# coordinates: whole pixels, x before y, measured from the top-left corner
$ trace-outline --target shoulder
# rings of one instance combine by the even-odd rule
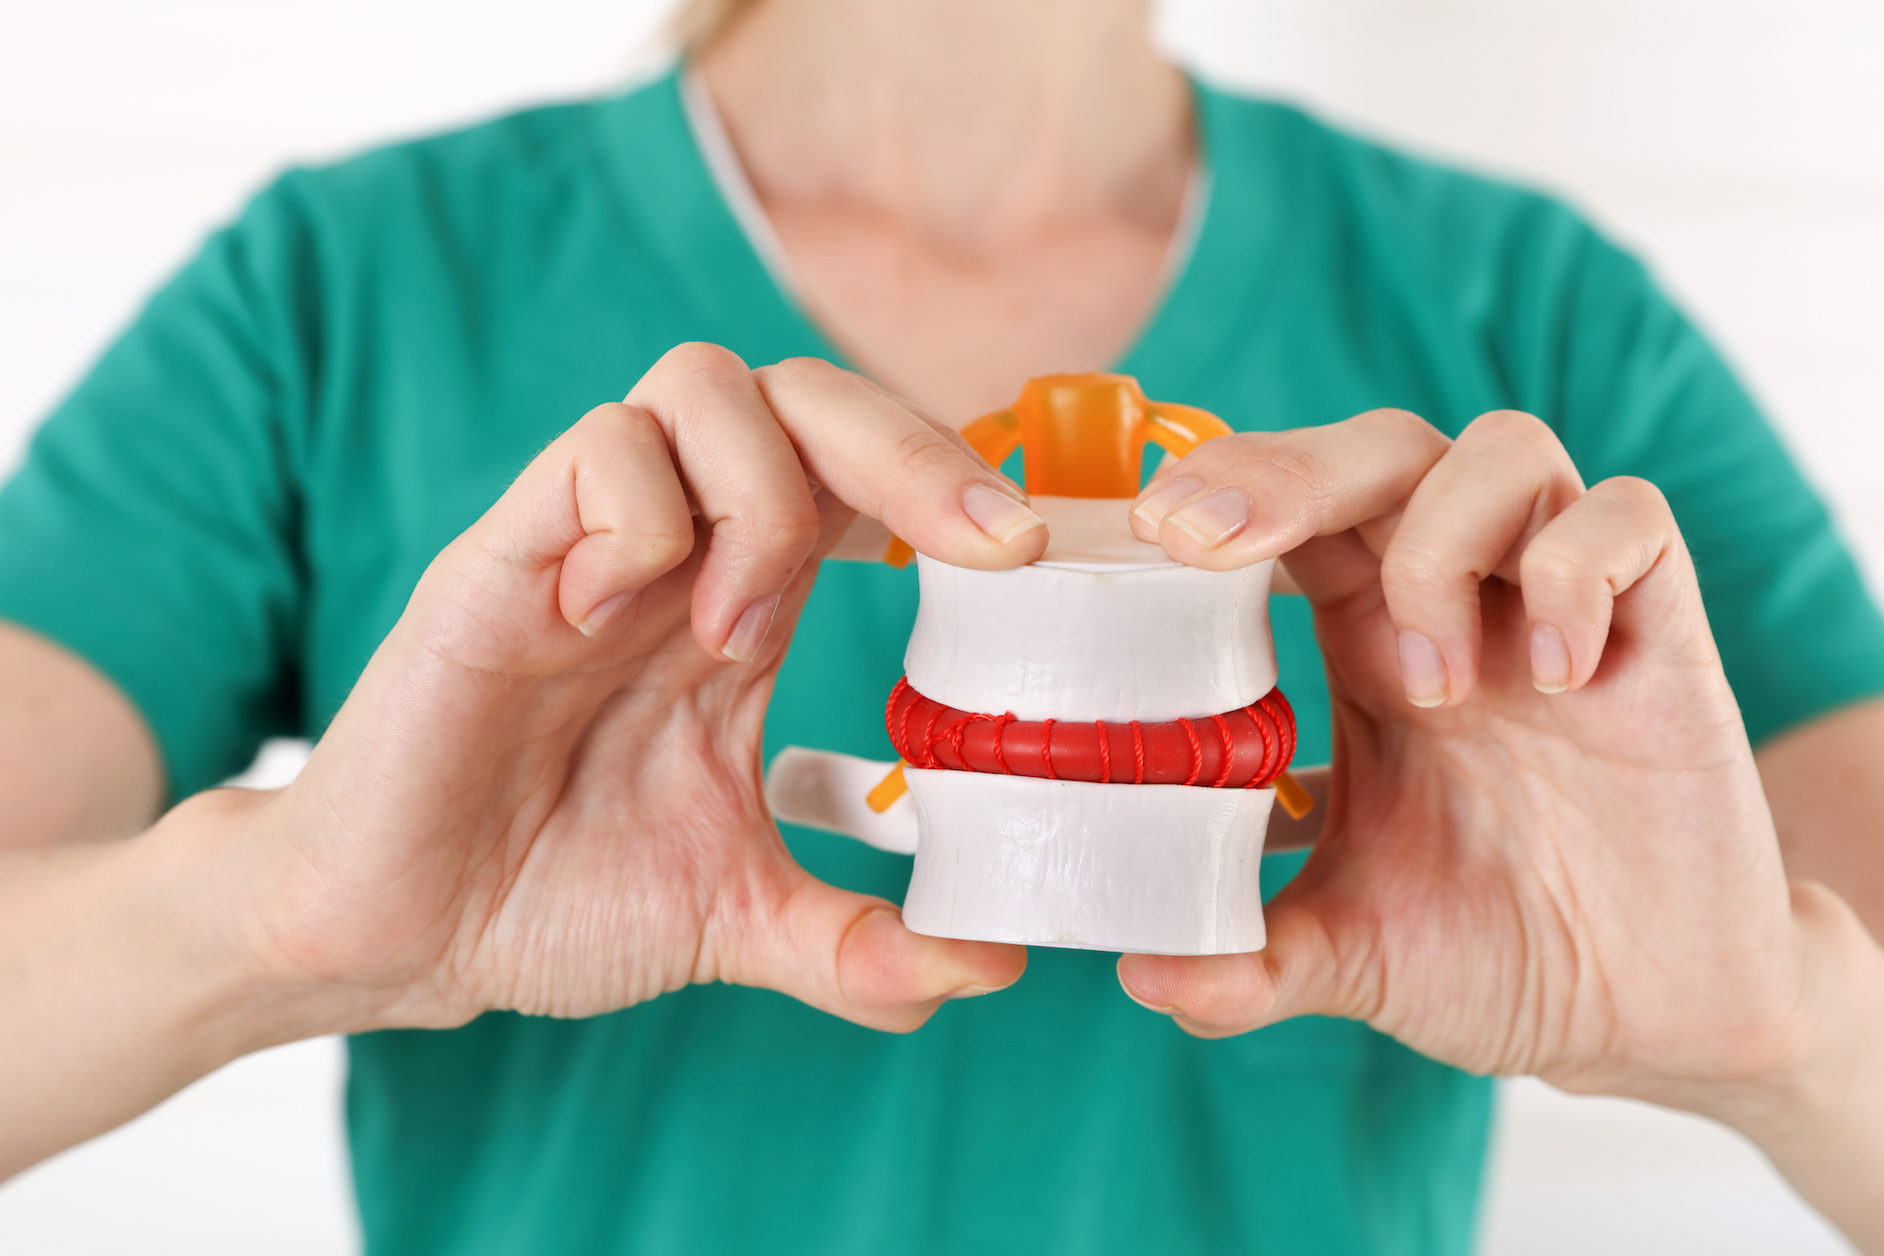
[[[599,133],[604,125],[656,128],[659,103],[673,91],[666,75],[613,96],[532,107],[451,130],[378,146],[331,162],[289,168],[251,199],[237,228],[310,236],[330,252],[414,247],[423,239],[440,245],[490,243],[494,236],[517,240],[522,232],[553,229],[555,222],[586,212],[597,198]]]
[[[1289,224],[1288,292],[1307,307],[1334,302],[1337,326],[1364,325],[1376,342],[1388,337],[1432,376],[1452,381],[1434,407],[1454,428],[1484,409],[1515,407],[1539,414],[1561,428],[1584,414],[1611,433],[1607,404],[1577,404],[1626,376],[1693,365],[1705,347],[1644,265],[1558,196],[1521,182],[1477,172],[1365,137],[1292,105],[1205,88],[1199,91],[1213,155],[1222,176],[1276,188],[1263,201]]]
[[[1375,282],[1391,287],[1399,280],[1435,297],[1445,295],[1475,304],[1554,290],[1563,295],[1598,270],[1637,284],[1645,278],[1640,266],[1562,198],[1544,190],[1406,150],[1360,134],[1294,105],[1203,85],[1198,92],[1218,162],[1241,168],[1245,176],[1272,179],[1283,185],[1289,209],[1308,229],[1296,232],[1305,247],[1335,252],[1362,263]]]
[[[458,218],[476,218],[522,206],[552,202],[557,192],[585,176],[591,150],[591,118],[597,106],[586,102],[537,107],[448,132],[380,146],[330,163],[288,169],[253,200],[251,213],[286,217],[342,235],[376,235],[420,219],[432,225]]]
[[[1198,88],[1208,124],[1216,133],[1212,147],[1222,159],[1259,166],[1267,176],[1290,179],[1300,192],[1321,197],[1317,208],[1351,222],[1365,222],[1371,229],[1396,228],[1407,238],[1444,239],[1461,231],[1540,234],[1588,235],[1591,228],[1565,201],[1543,190],[1419,154],[1361,134],[1293,104],[1246,95],[1211,86]]]

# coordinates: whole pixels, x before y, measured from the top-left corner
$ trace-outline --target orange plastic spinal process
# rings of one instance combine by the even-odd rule
[[[1150,442],[1180,458],[1207,440],[1233,432],[1216,416],[1195,407],[1149,401],[1134,378],[1121,374],[1088,373],[1040,376],[1028,381],[1013,406],[975,419],[960,431],[963,437],[989,464],[998,467],[1018,448],[1024,455],[1024,489],[1030,494],[1086,498],[1133,498],[1139,493],[1144,446]],[[913,550],[900,539],[893,539],[883,560],[900,568],[913,559]]]

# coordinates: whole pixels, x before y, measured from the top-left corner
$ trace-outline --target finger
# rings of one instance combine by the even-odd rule
[[[774,871],[783,888],[765,914],[750,914],[737,924],[739,938],[726,948],[727,967],[704,977],[773,989],[862,1025],[894,1032],[907,1032],[919,1027],[946,1000],[990,993],[1014,984],[1025,971],[1026,948],[1005,944],[939,939],[913,933],[903,925],[899,908],[884,900],[835,889],[792,865]]]
[[[707,652],[740,662],[752,660],[767,635],[785,589],[813,552],[821,532],[820,514],[796,453],[743,362],[728,350],[705,344],[684,344],[668,352],[630,391],[628,403],[645,407],[665,431],[680,477],[711,535],[694,587],[692,612],[695,636]]]
[[[533,588],[546,578],[554,583],[558,611],[567,622],[592,636],[608,624],[632,595],[683,561],[693,549],[695,537],[687,501],[674,471],[665,435],[646,410],[613,402],[593,409],[527,466],[500,500],[452,548],[471,547],[485,558],[477,564],[480,604],[501,607],[513,593],[527,600],[533,594],[509,584],[520,581]]]
[[[1436,707],[1463,700],[1477,681],[1481,642],[1480,585],[1493,574],[1518,575],[1505,561],[1584,491],[1581,480],[1554,432],[1536,417],[1503,410],[1482,416],[1470,424],[1418,485],[1381,557],[1379,577],[1389,613],[1398,634],[1402,678],[1408,700],[1421,707]]]
[[[1344,970],[1327,931],[1311,910],[1278,898],[1268,909],[1268,941],[1264,951],[1248,954],[1186,957],[1143,955],[1122,955],[1116,971],[1127,995],[1152,1010],[1172,1017],[1187,1033],[1206,1038],[1228,1037],[1305,1014],[1368,1020],[1377,1006],[1377,991]]]
[[[676,565],[693,550],[695,535],[688,502],[673,465],[664,432],[646,410],[618,403],[598,407],[583,422],[591,428],[575,443],[570,471],[577,517],[584,536],[563,557],[558,589],[559,605],[566,620],[593,637],[609,625],[636,590]]]
[[[1519,579],[1530,628],[1532,682],[1541,692],[1554,693],[1583,687],[1598,670],[1623,595],[1636,593],[1621,609],[1622,623],[1651,655],[1672,663],[1711,662],[1715,652],[1683,539],[1663,495],[1651,483],[1629,476],[1603,481],[1551,521],[1525,547],[1519,559]]]
[[[1023,492],[979,457],[957,433],[861,377],[815,359],[792,359],[754,372],[754,378],[814,479],[856,510],[880,521],[922,553],[954,565],[986,570],[1004,569],[1034,560],[1044,550],[1047,536],[1044,520],[1027,506]]]
[[[1376,410],[1334,424],[1279,433],[1247,433],[1213,439],[1158,474],[1137,499],[1132,512],[1133,529],[1141,539],[1160,543],[1173,558],[1193,566],[1223,571],[1286,553],[1314,538],[1342,532],[1397,510],[1449,445],[1445,436],[1416,416],[1400,410]]]

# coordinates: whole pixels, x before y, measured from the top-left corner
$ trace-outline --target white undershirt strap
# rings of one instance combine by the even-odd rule
[[[680,93],[685,115],[694,140],[724,201],[777,286],[795,304],[803,309],[802,291],[780,241],[745,172],[704,81],[696,69],[688,65],[681,75]]]

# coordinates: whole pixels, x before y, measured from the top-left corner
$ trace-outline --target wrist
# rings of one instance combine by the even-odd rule
[[[224,789],[200,794],[178,805],[137,842],[123,869],[127,899],[142,906],[160,966],[193,974],[186,1001],[176,1008],[180,1028],[197,1037],[224,1062],[253,1051],[309,1037],[385,1027],[396,998],[369,985],[295,964],[277,943],[269,926],[294,913],[294,846],[280,830],[287,824],[283,792]]]
[[[182,1087],[246,1052],[342,1025],[348,1001],[270,970],[243,937],[241,907],[255,887],[244,875],[240,825],[228,823],[241,808],[182,806],[149,832],[128,840],[0,855],[0,1056],[0,1177],[132,1118]]]
[[[1793,913],[1800,937],[1801,994],[1796,1045],[1778,1066],[1763,1075],[1720,1088],[1696,1109],[1725,1123],[1756,1143],[1800,1193],[1839,1227],[1865,1253],[1884,1253],[1884,952],[1847,905],[1830,891],[1811,883],[1793,886]]]

